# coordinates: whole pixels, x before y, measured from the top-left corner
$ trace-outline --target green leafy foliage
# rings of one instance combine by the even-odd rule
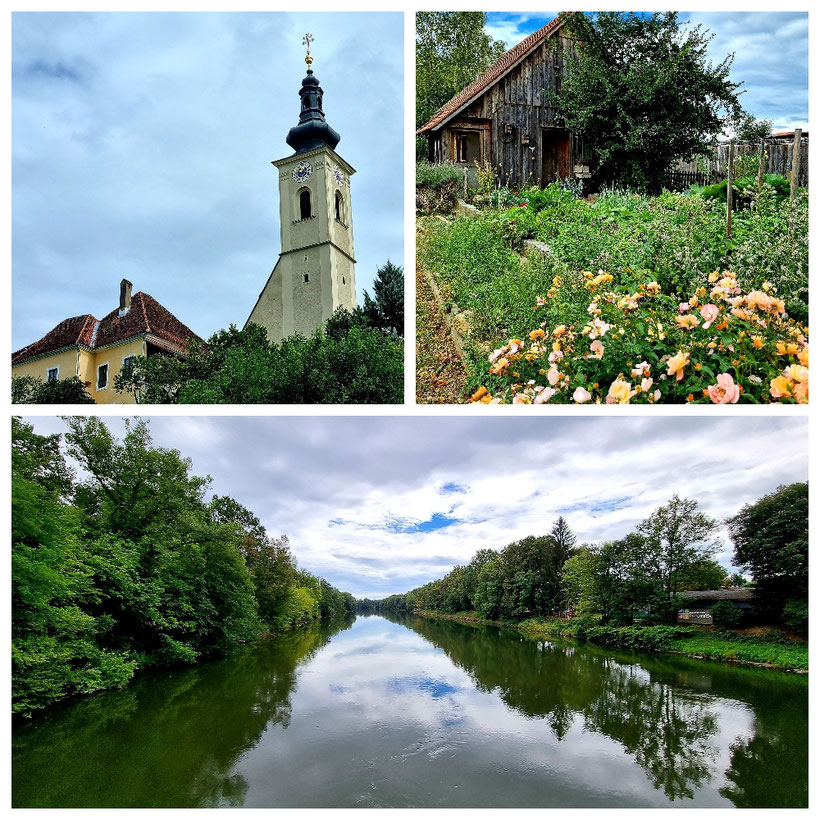
[[[470,83],[499,58],[506,48],[502,41],[496,41],[484,31],[486,12],[417,12],[416,17],[416,124],[419,128],[446,102]],[[423,144],[419,153],[426,156]]]
[[[256,516],[227,495],[204,499],[210,479],[191,475],[191,463],[174,450],[154,446],[146,421],[128,422],[123,440],[117,440],[99,417],[68,417],[67,451],[83,470],[79,481],[66,464],[57,436],[39,436],[28,423],[12,420],[12,679],[13,711],[26,714],[65,696],[125,685],[139,667],[194,662],[204,656],[220,654],[270,628],[282,629],[354,611],[355,599],[296,567],[285,539],[269,539]]]
[[[12,376],[12,403],[19,404],[95,404],[94,400],[86,388],[85,383],[75,376],[60,380],[44,381],[32,376]]]
[[[740,626],[743,620],[743,614],[741,610],[733,605],[730,601],[719,601],[710,609],[715,626],[731,628]]]
[[[136,396],[141,403],[219,404],[241,404],[400,403],[403,399],[403,343],[400,337],[373,327],[364,312],[358,308],[352,313],[340,308],[323,327],[307,338],[297,334],[277,344],[269,341],[264,327],[252,324],[240,331],[234,326],[212,335],[205,344],[192,346],[187,359],[179,360],[164,356],[138,357],[115,378],[116,389]],[[383,302],[377,310],[380,322],[392,324],[400,319],[396,312],[396,268],[392,265],[389,280],[384,286]]]
[[[791,602],[789,617],[799,616],[800,610],[799,603],[808,603],[808,484],[801,482],[778,488],[753,504],[747,505],[726,523],[734,546],[734,563],[750,572],[756,583],[756,605],[771,618],[784,614],[784,607]]]
[[[705,151],[711,139],[715,138],[730,120],[736,120],[743,113],[738,100],[739,84],[730,81],[731,55],[716,64],[709,59],[708,46],[713,37],[700,26],[682,27],[675,12],[658,12],[647,15],[634,12],[599,12],[592,14],[570,14],[566,19],[566,26],[580,44],[568,57],[568,68],[559,93],[548,96],[567,128],[578,134],[593,151],[597,159],[596,182],[616,182],[639,190],[660,191],[665,171],[677,157],[690,158]]]

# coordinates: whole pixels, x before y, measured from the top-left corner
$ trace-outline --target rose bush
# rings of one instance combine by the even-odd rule
[[[537,324],[525,339],[514,337],[488,354],[487,380],[470,398],[475,403],[603,403],[614,404],[667,402],[733,404],[740,402],[808,403],[808,328],[788,317],[783,300],[773,285],[763,281],[761,289],[743,292],[733,271],[710,272],[685,302],[665,293],[649,273],[626,270],[617,282],[604,270],[554,276],[550,290],[534,304]]]

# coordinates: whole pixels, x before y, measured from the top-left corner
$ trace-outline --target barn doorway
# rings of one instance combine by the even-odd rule
[[[556,129],[543,129],[542,134],[542,148],[541,183],[543,187],[559,179],[566,179],[570,177],[570,136],[569,131]]]

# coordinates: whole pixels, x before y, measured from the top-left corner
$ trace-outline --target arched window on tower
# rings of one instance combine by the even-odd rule
[[[342,196],[338,190],[335,195],[335,216],[336,220],[343,223],[343,205]]]
[[[309,219],[312,215],[311,208],[311,196],[309,190],[302,190],[299,196],[300,216],[301,220]]]

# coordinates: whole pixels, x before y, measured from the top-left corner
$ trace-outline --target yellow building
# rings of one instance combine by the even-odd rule
[[[128,359],[138,356],[147,357],[158,354],[185,355],[187,340],[200,338],[148,294],[139,292],[131,296],[132,283],[123,279],[120,286],[120,305],[100,321],[88,314],[64,320],[38,341],[12,354],[12,376],[32,376],[43,381],[57,380],[78,376],[97,404],[134,403],[133,395],[115,391],[114,380]]]

